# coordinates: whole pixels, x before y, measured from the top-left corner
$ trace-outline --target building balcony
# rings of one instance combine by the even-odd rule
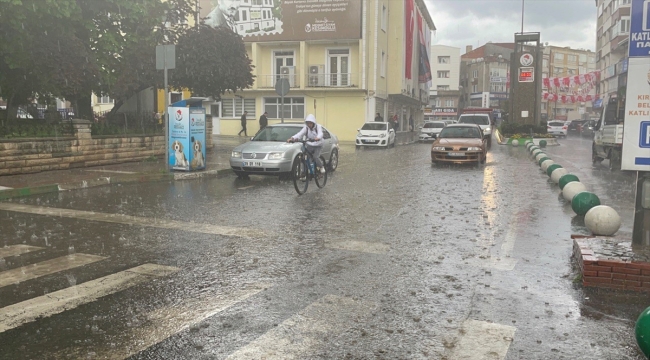
[[[356,73],[321,73],[317,74],[306,74],[304,88],[360,88],[360,74]],[[291,88],[303,88],[298,74],[289,74],[285,75],[257,75],[257,89],[274,89],[277,81],[283,77],[288,79]]]
[[[630,16],[630,13],[631,9],[630,4],[626,4],[624,5],[620,5],[615,11],[612,15],[612,20],[613,18],[615,22],[622,18],[620,17],[626,16]]]

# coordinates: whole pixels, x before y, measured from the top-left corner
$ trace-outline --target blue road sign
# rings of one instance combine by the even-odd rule
[[[650,148],[650,121],[641,121],[640,124],[639,143],[639,147],[644,148]]]
[[[629,43],[629,57],[650,57],[650,0],[632,0],[631,9],[630,37]]]

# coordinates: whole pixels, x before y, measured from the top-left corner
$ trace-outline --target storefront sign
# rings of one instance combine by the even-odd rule
[[[355,0],[287,0],[277,1],[255,0],[221,0],[217,2],[210,0],[199,0],[201,8],[201,17],[205,19],[206,24],[214,27],[224,25],[231,27],[248,42],[303,40],[361,39],[361,1]]]

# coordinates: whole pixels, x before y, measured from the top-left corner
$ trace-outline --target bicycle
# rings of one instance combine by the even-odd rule
[[[307,150],[306,146],[307,140],[297,140],[302,143],[301,153],[296,157],[292,166],[292,172],[291,172],[295,189],[300,196],[307,191],[309,183],[313,178],[318,188],[322,188],[326,185],[328,174],[326,163],[324,157],[320,156],[321,163],[326,172],[322,173],[318,172],[315,167],[315,162],[313,158],[313,154]]]

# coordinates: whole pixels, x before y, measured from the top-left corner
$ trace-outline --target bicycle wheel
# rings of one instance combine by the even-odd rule
[[[307,178],[307,170],[305,161],[302,159],[302,155],[298,155],[294,160],[292,167],[291,175],[293,179],[293,183],[296,191],[300,195],[304,194],[307,190],[309,182]]]
[[[326,184],[328,176],[327,166],[324,164],[326,164],[325,160],[323,156],[320,156],[321,163],[323,164],[323,168],[325,168],[325,173],[318,173],[314,175],[315,182],[318,188],[323,188]]]

